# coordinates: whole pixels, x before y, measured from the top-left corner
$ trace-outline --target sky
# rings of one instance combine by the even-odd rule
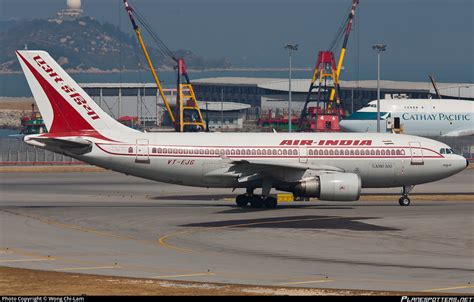
[[[325,50],[329,47],[351,4],[351,0],[129,0],[146,18],[154,30],[171,49],[188,49],[207,58],[228,57],[235,66],[246,67],[265,67],[284,68],[288,66],[288,52],[282,47],[289,43],[297,43],[300,49],[293,55],[293,66],[297,68],[313,68],[318,50]],[[352,80],[376,79],[377,57],[371,46],[377,43],[387,44],[387,51],[382,54],[381,60],[382,78],[392,80],[426,81],[430,73],[440,82],[455,82],[474,83],[474,0],[361,0],[356,15],[356,23],[350,37],[344,69],[343,79]],[[0,19],[17,18],[21,19],[48,18],[66,6],[66,0],[0,0]],[[124,10],[122,0],[81,0],[85,14],[103,22],[108,22],[118,26],[124,31],[132,33],[131,26]]]

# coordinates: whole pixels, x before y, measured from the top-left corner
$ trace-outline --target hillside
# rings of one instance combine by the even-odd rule
[[[15,56],[15,50],[22,49],[27,45],[28,49],[40,49],[48,51],[63,67],[69,70],[86,71],[108,71],[121,69],[136,70],[138,66],[138,58],[144,62],[135,37],[122,32],[116,27],[107,23],[103,24],[89,17],[83,17],[72,21],[65,21],[60,24],[39,19],[35,20],[18,22],[13,26],[0,31],[0,72],[20,71],[20,67]],[[175,50],[176,57],[184,57],[189,68],[198,69],[221,68],[228,68],[232,65],[226,58],[214,59],[207,59],[199,56],[188,50]],[[172,61],[159,55],[156,49],[149,47],[149,51],[156,68],[171,70],[174,65]]]

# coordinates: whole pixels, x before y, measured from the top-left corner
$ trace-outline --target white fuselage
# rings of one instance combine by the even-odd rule
[[[301,164],[309,167],[330,166],[339,168],[344,172],[350,172],[360,175],[362,187],[392,187],[425,183],[441,179],[457,173],[466,167],[466,160],[461,156],[454,154],[441,154],[440,150],[449,147],[444,144],[429,139],[404,135],[380,134],[332,133],[325,134],[311,133],[296,133],[292,134],[276,133],[138,133],[132,137],[122,137],[115,142],[91,138],[86,138],[94,142],[91,152],[78,158],[88,163],[131,175],[168,183],[202,187],[249,187],[249,182],[240,183],[237,177],[224,173],[215,173],[215,171],[231,169],[230,161],[243,160],[280,164]],[[286,169],[281,176],[276,168],[274,178],[282,182],[290,173]],[[296,179],[305,179],[307,171],[294,171],[302,175],[291,175]],[[118,136],[111,133],[105,133],[109,137]],[[256,182],[255,187],[261,186]]]
[[[391,132],[390,127],[387,127],[387,121],[399,118],[402,132],[406,134],[425,136],[429,137],[448,136],[455,136],[472,135],[473,129],[473,122],[474,101],[456,100],[414,99],[384,99],[380,100],[381,132]],[[346,119],[340,122],[341,130],[349,132],[377,132],[377,101],[371,101],[367,106],[354,113]]]

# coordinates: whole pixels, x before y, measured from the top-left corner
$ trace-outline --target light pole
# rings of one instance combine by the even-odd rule
[[[384,44],[376,44],[372,46],[373,49],[377,51],[377,56],[378,60],[377,67],[377,132],[379,133],[381,132],[380,125],[380,53],[386,50],[386,45]]]
[[[298,44],[288,44],[283,47],[288,50],[289,56],[289,93],[288,114],[288,132],[292,132],[292,116],[291,112],[292,98],[292,90],[291,86],[292,80],[292,51],[297,51],[298,49]]]

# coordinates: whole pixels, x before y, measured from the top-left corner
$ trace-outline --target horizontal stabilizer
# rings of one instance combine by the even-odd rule
[[[61,151],[78,155],[89,153],[92,149],[92,144],[90,141],[80,138],[54,138],[46,137],[30,136],[26,136],[24,139],[25,143],[35,146],[51,150],[52,151]]]

